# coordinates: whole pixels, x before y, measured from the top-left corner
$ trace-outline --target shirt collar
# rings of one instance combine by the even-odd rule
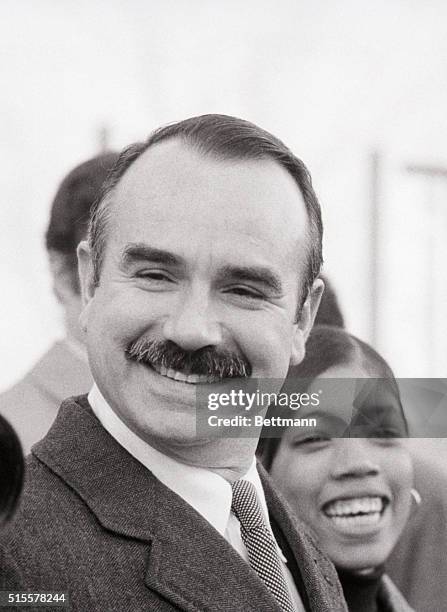
[[[186,465],[165,455],[151,446],[130,430],[111,408],[95,383],[88,396],[88,400],[93,412],[110,435],[136,459],[148,469],[165,485],[181,497],[211,524],[220,534],[224,537],[230,515],[232,499],[232,491],[230,483],[221,476],[204,468]],[[256,461],[255,457],[248,471],[243,477],[254,485],[265,518],[268,523],[268,511],[262,484],[256,466]]]

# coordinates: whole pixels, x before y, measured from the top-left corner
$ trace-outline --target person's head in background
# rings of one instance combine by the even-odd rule
[[[21,446],[16,433],[6,419],[0,415],[0,530],[12,517],[17,505],[23,482],[24,470],[24,461]]]
[[[46,233],[46,246],[49,256],[54,292],[64,311],[65,327],[67,337],[79,341],[83,341],[78,321],[81,308],[81,301],[77,262],[76,248],[80,241],[86,237],[90,216],[90,212],[94,203],[100,198],[103,185],[108,176],[110,171],[118,157],[117,153],[107,152],[90,159],[75,167],[62,181],[53,200],[48,227]]]
[[[284,430],[281,438],[262,438],[258,449],[258,455],[298,515],[313,528],[323,547],[338,569],[355,572],[376,568],[384,563],[397,541],[407,520],[411,504],[412,464],[404,439],[408,434],[397,385],[390,367],[375,350],[340,328],[321,326],[312,329],[306,347],[306,356],[302,363],[291,369],[283,389],[285,393],[302,392],[321,394],[318,407],[300,408],[292,417],[316,417],[316,427],[290,427]],[[365,381],[366,387],[360,395],[354,396],[350,407],[351,421],[346,429],[346,405],[339,406],[339,391],[330,398],[328,379],[345,379],[349,388],[353,381],[365,378],[375,380]]]

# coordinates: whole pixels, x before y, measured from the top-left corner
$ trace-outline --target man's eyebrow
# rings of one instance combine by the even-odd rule
[[[121,260],[121,264],[125,266],[138,261],[150,261],[150,262],[173,266],[177,266],[182,263],[182,259],[178,256],[171,252],[153,247],[143,243],[128,243],[126,246],[122,254]]]
[[[280,277],[267,267],[259,266],[224,266],[219,272],[219,280],[229,281],[252,282],[266,286],[278,294],[283,294],[283,287]]]

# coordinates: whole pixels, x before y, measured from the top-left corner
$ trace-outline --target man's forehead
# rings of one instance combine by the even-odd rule
[[[275,193],[278,203],[286,191],[298,207],[303,200],[300,188],[288,171],[276,160],[269,158],[256,159],[225,156],[209,153],[203,153],[196,147],[177,138],[173,138],[151,146],[133,162],[119,182],[116,188],[118,199],[120,194],[137,193],[141,196],[159,189],[173,194],[192,184],[197,184],[201,187],[208,184],[211,189],[225,190],[229,193],[250,188],[256,194],[256,186],[259,182],[259,194],[265,194],[266,190]],[[234,179],[232,183],[225,183],[225,177]],[[216,178],[221,178],[223,182],[213,183]]]
[[[201,153],[177,138],[154,145],[143,153],[129,168],[117,186],[113,197],[117,223],[122,226],[130,225],[140,233],[147,227],[153,231],[170,223],[169,232],[174,232],[173,222],[178,227],[193,233],[191,237],[198,239],[206,234],[215,235],[218,239],[222,235],[255,242],[261,240],[282,245],[284,251],[296,251],[297,244],[302,246],[307,240],[308,219],[303,198],[295,179],[278,163],[270,159],[218,159],[214,156]]]

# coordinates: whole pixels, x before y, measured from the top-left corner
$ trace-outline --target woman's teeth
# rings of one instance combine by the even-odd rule
[[[212,383],[217,381],[218,379],[214,377],[206,375],[190,374],[185,374],[179,371],[172,369],[168,369],[163,366],[154,366],[153,367],[155,371],[161,375],[177,381],[183,382],[191,384],[195,384]]]
[[[366,525],[373,524],[379,521],[385,506],[383,498],[378,496],[367,496],[363,497],[332,501],[324,508],[324,512],[335,524],[340,526],[359,525]]]

